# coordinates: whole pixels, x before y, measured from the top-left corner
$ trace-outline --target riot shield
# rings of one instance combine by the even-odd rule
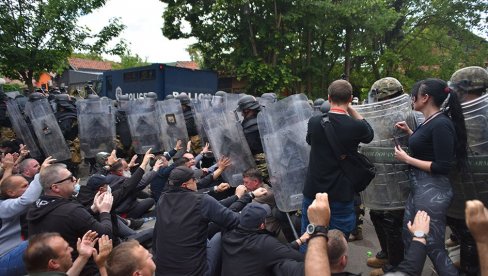
[[[115,110],[110,99],[104,99],[97,98],[93,99],[80,100],[76,102],[78,115],[78,123],[80,144],[80,148],[85,158],[93,158],[99,152],[111,152],[115,147]]]
[[[157,115],[159,119],[161,130],[163,145],[165,150],[169,151],[175,147],[177,140],[182,140],[184,146],[189,140],[182,108],[179,100],[175,99],[168,99],[170,100],[159,101],[157,107]]]
[[[161,134],[155,110],[155,105],[153,99],[137,99],[129,102],[126,110],[134,151],[138,154],[143,154],[150,148],[152,148],[152,152],[160,152],[163,148],[160,140]]]
[[[13,129],[16,134],[25,144],[30,152],[31,156],[36,159],[42,159],[42,154],[36,142],[35,137],[28,126],[16,100],[11,99],[6,102],[8,113]]]
[[[370,209],[379,210],[392,210],[404,208],[406,201],[410,192],[409,173],[408,165],[399,161],[394,158],[394,149],[396,142],[404,148],[408,142],[408,135],[394,127],[395,123],[402,121],[406,121],[412,129],[414,129],[416,120],[411,108],[411,101],[409,95],[404,95],[384,101],[356,106],[355,108],[368,122],[374,130],[374,138],[372,142],[368,144],[360,145],[360,151],[370,159],[375,165],[377,169],[377,174],[365,191],[361,193],[364,205]]]
[[[464,219],[465,213],[464,214],[465,203],[467,200],[476,199],[481,200],[487,207],[488,203],[488,93],[479,98],[462,104],[468,139],[468,159],[469,165],[466,171],[462,173],[455,171],[451,173],[451,185],[453,189],[454,196],[448,211],[448,216],[460,219]]]
[[[301,208],[303,197],[302,192],[306,177],[309,161],[310,147],[306,142],[305,136],[307,132],[307,127],[308,121],[312,115],[313,109],[308,103],[304,94],[290,96],[267,107],[258,114],[258,125],[265,154],[271,183],[278,209],[284,212],[288,212],[297,210]]]
[[[219,96],[212,97],[204,97],[197,102],[193,103],[192,110],[195,122],[200,139],[203,147],[209,140],[207,134],[204,127],[204,118],[207,112],[209,112],[212,110],[223,110],[225,107],[225,103],[223,98]]]
[[[242,173],[246,170],[256,165],[246,140],[240,123],[237,121],[233,112],[227,112],[220,108],[211,108],[206,110],[205,115],[203,118],[203,125],[215,157],[219,159],[223,156],[229,157],[232,163],[223,173],[223,177],[231,186],[235,187],[243,183],[243,178]]]
[[[26,103],[24,113],[28,116],[30,120],[40,146],[46,157],[47,156],[51,156],[59,161],[71,159],[71,154],[68,146],[67,145],[50,104],[46,98],[40,99],[33,102],[30,101]]]
[[[243,119],[241,112],[237,112],[236,110],[238,107],[238,103],[239,99],[245,94],[235,94],[227,93],[224,98],[224,102],[225,108],[227,112],[232,112],[236,111],[235,114],[235,115],[241,123]]]

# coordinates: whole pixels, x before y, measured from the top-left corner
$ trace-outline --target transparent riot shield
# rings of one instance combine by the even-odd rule
[[[454,196],[448,211],[448,216],[460,219],[464,219],[464,215],[465,201],[473,199],[477,199],[483,202],[487,207],[488,203],[488,93],[479,98],[462,104],[468,139],[468,158],[469,166],[465,172],[461,173],[454,169],[451,175],[451,185],[453,189]]]
[[[364,205],[370,209],[379,210],[391,210],[404,208],[407,199],[410,191],[409,177],[408,172],[409,170],[408,165],[399,161],[394,158],[394,148],[397,143],[403,147],[406,147],[408,140],[408,135],[394,127],[395,123],[402,121],[406,121],[413,130],[415,128],[416,120],[411,108],[411,101],[409,95],[404,95],[384,101],[362,105],[355,106],[355,108],[368,122],[374,130],[374,138],[372,142],[368,144],[360,144],[360,152],[367,156],[375,165],[377,169],[376,177],[372,181],[365,191],[361,193]]]
[[[204,118],[208,112],[213,112],[213,110],[218,110],[222,111],[225,107],[225,103],[223,98],[219,96],[214,96],[212,97],[204,97],[197,102],[193,103],[192,110],[194,117],[195,123],[201,140],[202,146],[205,146],[205,143],[208,143],[209,141],[207,134],[204,127]]]
[[[184,146],[189,140],[185,122],[181,105],[179,100],[175,99],[168,99],[170,100],[159,101],[157,107],[157,114],[161,129],[162,139],[163,145],[165,150],[168,151],[176,146],[176,140],[182,140]]]
[[[224,102],[225,108],[227,112],[233,112],[237,110],[238,104],[239,99],[245,94],[235,94],[227,93],[224,98]],[[241,112],[235,112],[236,115],[234,116],[237,116],[238,120],[242,122],[243,118]]]
[[[267,107],[258,114],[258,125],[266,158],[270,180],[273,190],[277,206],[281,211],[286,212],[294,211],[301,208],[303,197],[302,192],[306,177],[309,161],[310,147],[306,142],[305,136],[307,132],[307,127],[308,121],[312,115],[312,107],[308,104],[306,95],[301,94],[290,96]]]
[[[231,186],[235,187],[243,183],[243,178],[242,173],[246,170],[252,167],[255,167],[255,163],[245,137],[240,123],[236,120],[234,112],[225,112],[221,107],[207,109],[203,118],[203,125],[215,157],[219,159],[223,156],[229,157],[231,161],[231,165],[223,172],[223,177]]]
[[[126,110],[130,131],[135,152],[138,154],[143,154],[150,148],[152,148],[152,152],[157,152],[162,151],[163,147],[160,140],[161,134],[159,124],[155,110],[156,108],[154,101],[151,99],[137,99],[129,102]]]
[[[195,123],[197,130],[198,133],[200,137],[201,145],[203,146],[208,142],[208,138],[204,127],[204,122],[205,112],[211,107],[211,103],[210,100],[205,99],[201,99],[200,101],[193,103],[192,110]]]
[[[9,117],[12,124],[13,129],[16,134],[27,146],[31,156],[36,159],[42,159],[42,153],[39,147],[36,142],[34,134],[31,131],[19,107],[18,103],[15,100],[11,99],[7,103],[7,108]]]
[[[32,102],[30,101],[26,103],[24,113],[28,116],[30,120],[40,146],[45,156],[51,156],[59,161],[67,160],[71,158],[71,153],[62,134],[61,130],[47,98],[45,98]]]
[[[116,135],[115,130],[115,109],[110,99],[105,99],[96,98],[92,99],[80,100],[76,101],[78,116],[78,124],[79,130],[80,148],[85,158],[93,158],[98,152],[111,152],[115,147],[115,139]]]

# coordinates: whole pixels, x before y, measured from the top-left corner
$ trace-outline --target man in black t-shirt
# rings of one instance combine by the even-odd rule
[[[316,193],[328,193],[330,202],[331,212],[330,229],[340,229],[347,238],[354,227],[356,222],[354,208],[354,187],[347,179],[336,158],[322,126],[322,115],[318,115],[311,118],[308,123],[308,129],[306,138],[307,142],[311,147],[309,166],[306,180],[303,192],[304,198],[302,206],[302,233],[304,233],[307,225],[309,224],[307,214],[308,206],[311,204]],[[356,151],[360,142],[364,143],[368,143],[373,140],[374,134],[372,128],[364,119],[350,104],[352,100],[352,87],[350,83],[344,80],[336,80],[328,88],[329,100],[331,108],[328,114],[330,121],[339,140],[347,151]]]

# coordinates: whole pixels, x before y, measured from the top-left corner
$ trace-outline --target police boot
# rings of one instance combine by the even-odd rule
[[[379,251],[376,255],[375,257],[368,258],[367,261],[367,266],[375,268],[381,268],[385,265],[388,264],[388,257],[386,253],[382,251]]]
[[[377,269],[373,269],[370,273],[370,276],[380,276],[385,274],[385,273],[382,268],[375,268]]]

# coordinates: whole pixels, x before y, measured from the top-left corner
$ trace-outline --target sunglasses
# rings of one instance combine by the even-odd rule
[[[55,184],[59,184],[67,180],[71,180],[71,182],[75,182],[77,180],[76,177],[74,177],[71,173],[69,176],[57,182],[53,183],[53,185]]]

